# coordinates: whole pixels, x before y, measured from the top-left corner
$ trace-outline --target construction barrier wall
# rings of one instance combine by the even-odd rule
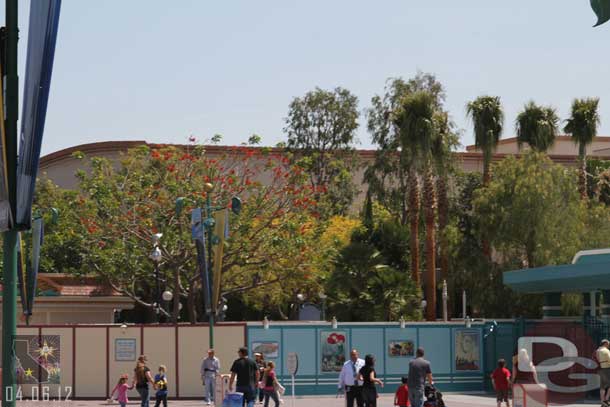
[[[26,399],[33,398],[42,400],[44,395],[52,399],[107,399],[122,374],[128,374],[132,378],[137,357],[142,354],[146,355],[153,377],[161,363],[167,367],[169,398],[201,398],[204,393],[199,369],[209,347],[209,329],[207,325],[193,325],[142,325],[122,327],[118,325],[29,326],[17,328],[16,349],[19,371],[18,379],[21,394],[17,396]],[[215,353],[221,361],[221,373],[228,373],[231,363],[237,356],[237,349],[245,344],[246,323],[227,323],[214,326]],[[137,393],[131,390],[130,395],[137,399]]]
[[[381,391],[392,392],[408,372],[408,365],[418,347],[423,347],[432,367],[435,382],[442,391],[480,391],[489,389],[488,377],[498,356],[502,356],[509,360],[514,346],[514,322],[500,324],[493,335],[489,335],[490,323],[477,323],[467,327],[463,322],[447,323],[406,323],[403,328],[399,323],[340,323],[334,329],[330,323],[272,322],[266,327],[262,322],[236,323],[223,323],[215,326],[215,350],[221,364],[221,373],[228,373],[239,347],[247,345],[251,353],[260,352],[276,364],[277,376],[291,394],[291,382],[286,363],[289,353],[297,353],[298,369],[295,382],[296,395],[336,394],[338,373],[352,348],[357,348],[362,356],[374,354],[377,374],[388,385]],[[169,398],[198,399],[204,397],[199,368],[209,346],[209,330],[206,324],[182,325],[70,325],[19,327],[16,342],[16,354],[19,359],[21,391],[23,399],[48,394],[50,398],[106,399],[123,373],[132,376],[138,355],[145,354],[153,374],[161,363],[167,367]],[[129,395],[138,398],[133,390]]]

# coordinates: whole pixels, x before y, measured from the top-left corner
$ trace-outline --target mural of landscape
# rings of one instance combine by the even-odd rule
[[[60,335],[16,335],[15,340],[16,366],[19,384],[36,384],[40,383],[49,384],[59,384],[61,375],[60,362],[61,353],[60,348]]]

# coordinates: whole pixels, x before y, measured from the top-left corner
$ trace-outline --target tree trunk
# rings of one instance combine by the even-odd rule
[[[197,321],[197,312],[195,307],[196,307],[195,295],[193,287],[191,287],[188,294],[187,305],[189,321],[191,324],[195,324]]]
[[[484,162],[483,167],[483,185],[486,186],[488,185],[491,179],[491,172],[490,163],[488,162]]]
[[[490,159],[484,159],[483,178],[483,186],[486,187],[488,186],[491,180],[491,166]],[[483,232],[481,239],[481,245],[483,254],[486,259],[491,262],[491,247],[489,242],[485,233]]]
[[[408,210],[410,227],[410,249],[411,271],[411,277],[416,286],[420,287],[420,278],[419,271],[420,267],[418,230],[419,222],[420,194],[419,180],[414,170],[411,170],[409,176],[409,206]]]
[[[584,200],[588,198],[587,190],[587,186],[586,163],[586,147],[582,142],[579,146],[579,159],[580,163],[579,180],[579,191],[582,199]]]
[[[449,261],[448,244],[445,232],[448,225],[448,213],[449,205],[447,193],[447,186],[446,179],[443,175],[439,175],[437,182],[438,208],[438,225],[440,250],[439,253],[439,262],[441,277],[441,281],[449,281]],[[448,300],[448,319],[451,319],[451,307]]]
[[[425,291],[427,304],[426,307],[426,320],[431,321],[436,320],[436,269],[435,264],[436,248],[435,243],[436,209],[437,205],[433,174],[429,167],[426,172],[424,183],[425,211],[426,237],[426,263],[425,286]]]

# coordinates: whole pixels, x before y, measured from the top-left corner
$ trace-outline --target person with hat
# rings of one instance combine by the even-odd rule
[[[128,384],[129,374],[122,374],[117,384],[110,394],[110,399],[111,401],[115,393],[117,394],[117,400],[121,407],[126,407],[128,400],[127,395],[127,391],[133,389],[133,385]]]
[[[603,339],[599,347],[596,352],[596,358],[599,365],[598,373],[600,378],[600,398],[603,406],[610,406],[610,343],[609,339]]]

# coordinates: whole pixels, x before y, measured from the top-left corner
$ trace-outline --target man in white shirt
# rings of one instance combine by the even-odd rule
[[[201,367],[201,375],[202,381],[205,387],[205,397],[207,405],[211,405],[214,401],[214,388],[216,376],[220,370],[220,364],[219,360],[215,355],[214,349],[209,349],[207,353],[208,357],[203,360]]]
[[[364,365],[364,360],[359,358],[359,354],[356,349],[352,349],[350,353],[350,359],[344,364],[339,376],[338,389],[345,391],[347,407],[353,407],[355,399],[357,407],[363,407],[362,390],[362,382],[358,380],[359,371]]]

